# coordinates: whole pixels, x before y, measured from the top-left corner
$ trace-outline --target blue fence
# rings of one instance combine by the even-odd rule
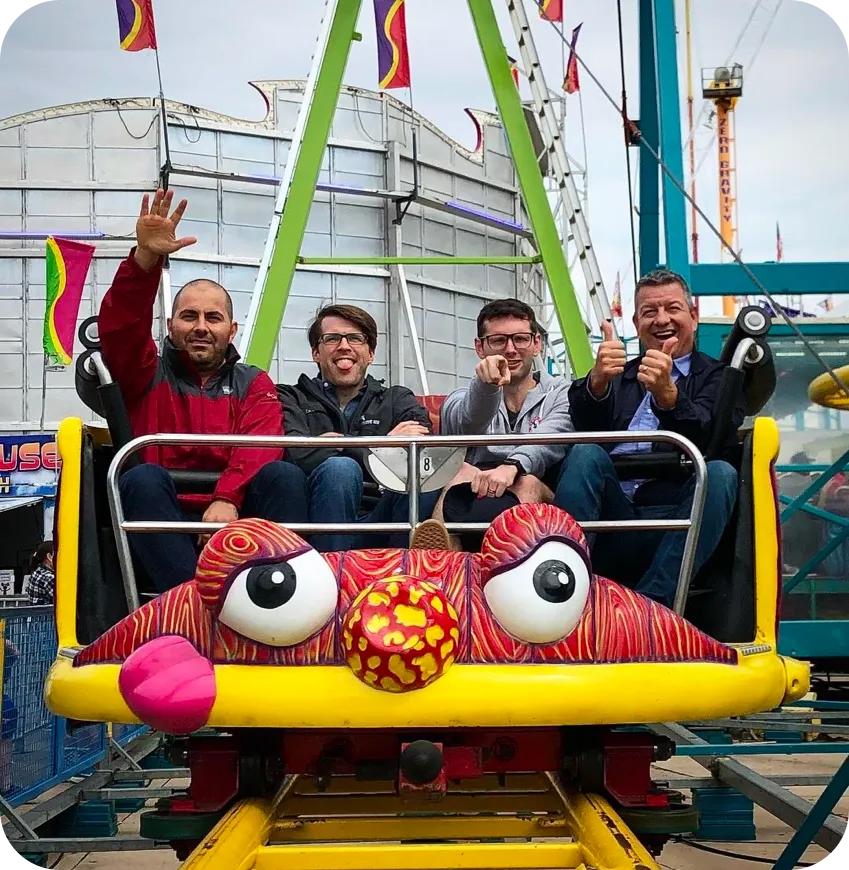
[[[52,607],[0,608],[0,637],[3,643],[3,666],[0,686],[2,697],[0,705],[0,793],[13,807],[25,803],[49,788],[74,776],[91,770],[107,755],[107,727],[99,724],[81,726],[50,714],[44,702],[43,686],[57,650],[56,630]],[[112,737],[123,746],[146,729],[142,726],[115,726]]]

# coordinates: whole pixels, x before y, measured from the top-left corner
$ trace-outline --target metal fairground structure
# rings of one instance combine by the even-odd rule
[[[578,523],[551,505],[519,505],[488,526],[449,525],[447,530],[484,532],[479,553],[409,548],[317,554],[298,534],[336,530],[319,522],[285,528],[249,518],[230,524],[129,522],[123,513],[117,479],[136,452],[152,443],[340,447],[338,440],[161,434],[129,439],[118,413],[105,433],[68,417],[57,436],[62,463],[58,514],[56,656],[44,686],[49,709],[74,722],[142,723],[168,735],[192,782],[141,818],[140,837],[173,846],[185,870],[383,868],[597,868],[601,870],[660,870],[656,858],[669,839],[697,829],[698,814],[673,787],[652,780],[652,763],[678,755],[742,754],[740,746],[706,746],[678,722],[745,721],[799,701],[809,689],[809,667],[778,652],[779,495],[773,471],[780,445],[776,421],[764,415],[740,434],[738,511],[712,561],[695,576],[692,567],[711,454],[672,432],[502,436],[524,444],[656,440],[676,448],[665,459],[649,456],[617,466],[623,478],[669,473],[693,477],[693,508],[687,519]],[[297,265],[409,265],[402,252],[381,258],[302,257],[301,245],[362,1],[329,0],[243,338],[246,361],[266,368],[272,358]],[[641,119],[623,118],[630,146],[641,150],[640,270],[664,264],[685,275],[698,293],[728,293],[735,280],[763,281],[764,267],[695,265],[688,261],[673,0],[640,0]],[[583,375],[593,364],[589,339],[541,173],[533,132],[516,88],[492,0],[468,0],[467,6],[517,172],[532,237],[527,255],[502,259],[469,257],[469,264],[538,266],[543,269],[574,374]],[[593,572],[584,532],[611,535],[662,528],[687,534],[673,608],[665,608]],[[507,7],[531,85],[539,132],[559,188],[595,319],[606,319],[610,310],[567,157],[549,114],[547,89],[522,3],[508,0]],[[811,839],[833,850],[843,829],[829,811],[849,777],[847,763],[814,808],[732,759],[711,765],[711,783],[735,787],[799,830],[776,867],[791,868]],[[769,319],[761,309],[744,307],[721,345],[729,364],[716,414],[721,422],[741,399],[755,417],[772,395]],[[167,531],[211,535],[197,578],[158,597],[132,568],[128,537]],[[348,447],[406,449],[407,468],[392,466],[403,490],[414,496],[437,480],[434,458],[483,442],[488,436],[345,438]],[[69,842],[39,837],[23,823],[15,847],[27,854],[63,851]],[[287,586],[257,598],[252,571],[272,565]],[[408,523],[359,526],[365,532],[416,531],[417,499],[411,496]],[[463,256],[415,258],[423,266],[455,265]],[[114,387],[106,371],[99,388]]]

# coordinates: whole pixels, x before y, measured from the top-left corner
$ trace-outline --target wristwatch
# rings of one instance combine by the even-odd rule
[[[506,459],[501,465],[507,465],[515,467],[517,470],[517,476],[520,476],[526,473],[525,469],[520,461],[516,459]]]

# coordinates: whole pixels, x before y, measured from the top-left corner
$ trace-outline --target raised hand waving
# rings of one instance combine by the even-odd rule
[[[170,255],[181,249],[196,243],[196,238],[192,237],[177,238],[176,230],[187,206],[187,200],[182,200],[173,211],[169,214],[173,197],[173,190],[165,191],[160,189],[155,194],[151,205],[149,194],[143,196],[139,217],[136,226],[136,238],[137,242],[136,259],[146,269],[152,268],[160,257]]]

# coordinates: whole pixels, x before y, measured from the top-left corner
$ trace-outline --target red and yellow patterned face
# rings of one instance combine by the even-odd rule
[[[367,684],[392,692],[400,692],[423,687],[441,676],[455,660],[460,637],[457,612],[440,589],[431,583],[403,575],[374,583],[361,592],[352,603],[343,625],[343,645],[347,662],[353,673]]]
[[[248,519],[234,522],[213,536],[200,556],[196,578],[146,604],[79,654],[74,666],[107,662],[121,663],[155,639],[178,636],[213,667],[220,664],[343,665],[366,684],[382,691],[403,692],[428,686],[456,663],[602,663],[640,661],[703,661],[735,663],[737,652],[711,639],[667,609],[592,572],[584,536],[578,524],[565,512],[548,505],[522,505],[500,515],[487,532],[479,555],[442,551],[370,550],[320,555],[292,532],[262,520]]]

